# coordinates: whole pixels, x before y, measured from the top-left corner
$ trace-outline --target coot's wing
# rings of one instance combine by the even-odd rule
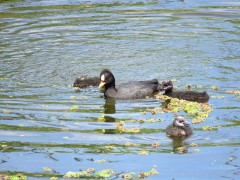
[[[158,80],[153,79],[155,80],[141,81],[135,81],[119,85],[116,89],[117,89],[117,98],[130,99],[138,98],[142,98],[153,94],[154,93],[158,91],[158,84],[159,86]]]

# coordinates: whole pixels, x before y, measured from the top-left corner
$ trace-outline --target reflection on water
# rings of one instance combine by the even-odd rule
[[[110,168],[118,172],[146,172],[155,167],[160,173],[149,178],[154,179],[174,179],[185,178],[186,174],[195,179],[217,179],[226,178],[237,179],[239,175],[239,124],[239,96],[226,92],[240,89],[239,82],[240,71],[239,50],[239,2],[235,0],[228,1],[218,0],[209,1],[153,0],[114,1],[110,0],[70,1],[63,0],[49,1],[32,0],[0,1],[0,169],[0,173],[12,173],[23,172],[32,177],[54,176],[61,177],[69,171],[77,171],[91,167],[98,171]],[[98,76],[103,67],[111,69],[116,77],[118,83],[134,80],[144,80],[156,78],[160,80],[172,79],[177,89],[185,89],[184,85],[190,85],[193,90],[208,92],[213,109],[206,121],[191,126],[194,130],[194,135],[184,140],[172,140],[165,135],[165,129],[174,116],[172,113],[152,114],[146,110],[153,108],[161,108],[168,104],[154,98],[131,100],[105,100],[101,91],[95,87],[77,90],[67,86],[73,83],[76,77],[88,75],[90,77]],[[116,132],[116,125],[123,121],[126,128],[139,128],[141,132],[135,133]],[[191,153],[175,154],[177,148],[183,146]],[[180,114],[191,122],[192,115],[180,111]],[[42,171],[43,167],[51,167],[53,176]],[[204,131],[202,127],[214,127],[214,131]],[[160,142],[160,147],[151,147],[152,142]],[[106,163],[95,163],[101,159],[107,159]],[[149,155],[141,155],[142,149]],[[188,146],[193,143],[199,145],[195,147]],[[190,171],[194,167],[198,172]],[[215,91],[213,86],[218,87]]]
[[[116,107],[115,109],[116,103],[115,99],[105,99],[104,110],[104,116],[105,122],[115,122],[115,118],[111,116],[111,114],[115,114],[116,112]]]
[[[188,150],[186,148],[186,143],[185,145],[183,139],[184,141],[184,139],[176,137],[170,139],[172,139],[173,152],[176,153],[180,154],[184,153],[188,153]]]

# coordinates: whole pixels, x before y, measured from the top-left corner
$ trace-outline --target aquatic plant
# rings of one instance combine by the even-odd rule
[[[107,170],[100,171],[95,174],[96,177],[99,178],[109,178],[113,175],[117,173],[116,172],[110,169],[105,169]]]
[[[116,126],[117,131],[121,133],[139,133],[140,132],[140,128],[136,127],[132,128],[127,128],[123,127],[123,124],[125,123],[121,122],[119,123],[117,123]]]
[[[179,154],[183,154],[188,152],[187,148],[184,146],[180,146],[182,147],[179,147],[175,149],[175,153]]]
[[[106,159],[102,159],[100,160],[96,160],[93,162],[100,163],[104,163],[108,161]]]
[[[67,110],[69,111],[73,111],[73,112],[77,110],[78,108],[78,106],[73,106]]]
[[[240,90],[231,90],[226,92],[229,94],[233,94],[237,95],[237,98],[240,98]]]
[[[10,175],[0,174],[0,179],[5,180],[26,180],[27,178],[28,177],[22,174],[19,173],[15,175]]]
[[[196,153],[194,152],[200,152],[200,150],[198,149],[194,149],[190,152]]]
[[[207,126],[204,126],[203,125],[202,130],[207,131],[215,131],[219,128],[215,127]]]
[[[156,142],[153,142],[151,146],[155,148],[160,146],[160,143]]]
[[[89,169],[77,172],[71,172],[71,171],[67,173],[62,177],[65,178],[83,178],[90,177],[88,178],[93,177],[97,176],[93,174],[95,170],[93,169],[95,168],[87,168]]]
[[[4,109],[2,110],[3,114],[10,114],[10,110]]]
[[[191,143],[190,146],[193,147],[195,147],[199,145],[195,143]]]
[[[224,99],[226,97],[224,96],[211,96],[211,98],[216,99]]]
[[[53,170],[51,168],[47,167],[43,167],[43,171],[46,172],[51,172]]]
[[[219,87],[217,86],[212,86],[212,89],[215,90],[219,90]]]
[[[140,155],[148,155],[150,153],[146,150],[142,150],[137,153]]]
[[[120,174],[119,177],[125,179],[132,179],[134,174],[136,173],[132,172],[130,173]]]
[[[133,119],[121,121],[123,123],[129,122],[132,123],[136,123],[137,122],[141,124],[146,123],[152,123],[159,122],[163,122],[163,119],[157,118],[159,119],[150,118],[148,119],[141,119],[137,120]]]
[[[134,144],[130,142],[126,142],[124,145],[127,147],[134,147],[139,145],[135,144]]]
[[[182,111],[183,111],[189,114],[194,115],[194,118],[192,119],[192,123],[195,124],[203,122],[208,116],[209,114],[212,110],[212,108],[210,104],[206,103],[190,102],[192,101],[181,100],[176,98],[172,98],[164,95],[156,95],[157,98],[163,100],[165,100],[165,106],[162,108],[156,108],[149,110],[152,114],[161,113],[171,112],[176,113]]]
[[[142,179],[151,175],[155,175],[159,173],[158,172],[157,170],[153,168],[151,171],[147,172],[142,172],[139,174],[139,178],[141,178]]]
[[[70,96],[70,99],[77,100],[79,98],[76,96]]]
[[[127,179],[143,179],[152,175],[156,175],[160,173],[158,172],[154,167],[151,171],[143,172],[138,173],[138,174],[134,172],[127,173],[121,174],[119,176],[120,178]]]

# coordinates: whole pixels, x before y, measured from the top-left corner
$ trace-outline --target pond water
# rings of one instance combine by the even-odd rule
[[[20,173],[31,179],[48,179],[55,176],[61,179],[69,171],[76,172],[92,168],[97,172],[108,169],[115,171],[111,178],[121,178],[120,174],[135,172],[131,175],[138,179],[140,172],[149,172],[154,168],[159,173],[150,175],[148,179],[239,179],[240,175],[240,102],[239,95],[227,94],[228,90],[240,90],[240,4],[238,0],[135,0],[131,1],[99,0],[79,1],[57,0],[31,0],[25,1],[14,0],[10,1],[0,1],[0,164],[0,174],[8,175]],[[159,80],[172,79],[179,89],[185,89],[185,85],[191,85],[193,90],[208,92],[211,98],[208,103],[212,106],[212,111],[203,123],[191,124],[194,134],[182,142],[175,142],[165,135],[164,130],[174,117],[173,113],[152,114],[147,110],[162,106],[163,101],[155,98],[132,100],[105,100],[101,91],[96,87],[78,90],[69,86],[77,77],[82,75],[97,76],[103,68],[110,68],[115,76],[117,84],[133,80],[143,80],[155,78]],[[116,124],[123,121],[126,128],[140,128],[140,133],[129,133],[116,131]],[[177,154],[174,148],[183,146],[187,149],[189,153]],[[192,116],[182,111],[178,113],[191,122]],[[157,148],[150,145],[155,142],[161,143]],[[202,130],[208,126],[213,127],[212,131]],[[137,144],[130,147],[125,143]],[[142,118],[148,122],[139,123]],[[197,144],[196,148],[191,146]]]

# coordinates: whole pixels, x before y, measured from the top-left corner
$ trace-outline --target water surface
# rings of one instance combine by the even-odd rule
[[[149,176],[150,179],[239,179],[240,173],[239,96],[226,93],[230,90],[239,90],[240,64],[240,47],[239,28],[240,4],[237,0],[191,1],[165,0],[161,1],[153,0],[115,1],[110,0],[74,1],[57,0],[53,1],[40,1],[36,0],[26,1],[18,0],[14,1],[1,1],[0,6],[0,146],[0,173],[7,174],[20,172],[27,175],[30,179],[48,179],[55,176],[62,177],[66,172],[84,170],[92,166],[96,171],[111,169],[119,173],[112,178],[117,178],[119,174],[133,172],[137,174],[155,168],[160,174]],[[148,109],[162,106],[162,101],[155,98],[132,100],[105,100],[101,91],[95,87],[79,91],[68,86],[80,75],[98,76],[102,68],[111,68],[118,83],[134,80],[142,80],[156,78],[160,80],[172,79],[179,89],[184,89],[185,85],[190,84],[194,90],[207,91],[211,97],[209,103],[214,108],[205,122],[191,125],[195,133],[179,145],[185,145],[190,153],[180,154],[174,153],[175,143],[165,135],[164,130],[174,117],[173,113],[156,114],[142,113]],[[142,129],[141,133],[118,133],[115,125],[121,121],[125,122],[124,126],[129,128],[136,127]],[[151,118],[164,120],[160,122],[139,124],[137,120]],[[205,126],[217,127],[217,131],[204,131],[200,129]],[[190,123],[192,117],[184,112],[180,112]],[[135,147],[125,147],[126,142],[139,144]],[[53,171],[49,173],[43,171],[43,167],[50,167]],[[161,146],[154,148],[150,145],[154,142],[159,142]],[[148,150],[148,155],[138,154],[142,150]],[[190,147],[191,143],[196,143],[198,147]],[[102,159],[108,160],[104,163],[97,163]],[[74,111],[68,110],[72,107],[77,107]],[[214,90],[213,86],[217,86],[219,90]]]

